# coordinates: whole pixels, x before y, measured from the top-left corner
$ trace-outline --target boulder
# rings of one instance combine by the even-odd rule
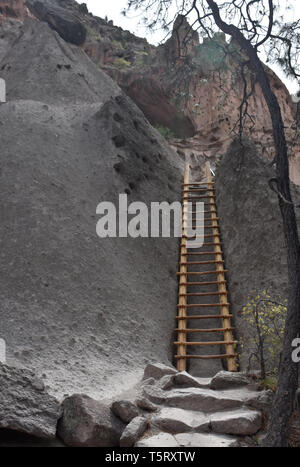
[[[217,392],[209,389],[193,388],[183,388],[170,391],[165,393],[165,397],[164,404],[171,407],[176,407],[184,409],[211,412],[218,411],[240,407],[244,404],[244,400],[249,395],[233,391],[219,391]],[[147,393],[152,401],[152,397],[158,399],[159,394]]]
[[[58,434],[67,446],[81,447],[115,447],[119,446],[120,438],[125,426],[112,412],[109,407],[103,403],[93,399],[85,395],[76,394],[64,400],[63,405],[63,416],[60,421],[58,427]]]
[[[212,378],[210,386],[211,389],[231,389],[234,387],[238,387],[248,385],[249,383],[247,376],[241,373],[225,371],[220,371]]]
[[[151,402],[155,404],[163,404],[166,398],[169,393],[156,386],[148,385],[146,385],[142,387],[142,397],[147,399]]]
[[[248,405],[253,408],[268,413],[271,409],[274,397],[274,394],[272,390],[266,390],[264,391],[258,392],[255,397],[251,397],[251,394],[247,402]]]
[[[178,371],[174,368],[161,363],[149,363],[145,369],[143,378],[144,380],[149,378],[160,379],[164,376],[167,375],[175,375]]]
[[[17,369],[0,363],[0,428],[18,431],[24,433],[38,437],[47,439],[54,439],[56,432],[57,422],[61,414],[61,408],[59,402],[53,397],[46,392],[43,382],[36,377],[34,373],[26,369]]]
[[[213,431],[217,433],[240,435],[240,436],[253,435],[258,432],[261,428],[262,424],[262,416],[260,412],[253,410],[242,409],[238,410],[218,413],[214,413],[211,417],[211,426]]]
[[[120,440],[120,446],[123,447],[132,447],[144,433],[146,431],[147,425],[147,419],[144,417],[140,416],[135,418],[128,424],[123,433]]]
[[[148,412],[154,412],[158,410],[158,408],[155,404],[150,401],[145,397],[141,396],[139,396],[136,400],[135,402],[138,407]]]
[[[120,400],[122,401],[116,401],[112,404],[111,409],[115,415],[121,419],[124,423],[128,423],[130,422],[140,414],[140,412],[138,408],[133,402],[124,400]]]
[[[163,390],[167,390],[174,386],[174,379],[175,375],[164,375],[157,383],[157,387],[158,387]]]
[[[177,408],[163,408],[156,416],[151,419],[151,424],[157,427],[162,430],[172,433],[181,433],[194,431],[197,432],[201,432],[208,431],[209,427],[209,416],[200,412],[194,411],[185,410]]]
[[[85,41],[87,33],[86,29],[76,16],[65,9],[54,3],[47,0],[40,1],[36,0],[27,0],[26,4],[33,15],[37,17],[38,19],[47,23],[53,29],[67,42],[77,45],[82,45]]]
[[[194,387],[205,388],[209,388],[211,382],[211,378],[195,378],[185,371],[184,371],[175,375],[174,380],[175,385],[181,386],[184,387]]]

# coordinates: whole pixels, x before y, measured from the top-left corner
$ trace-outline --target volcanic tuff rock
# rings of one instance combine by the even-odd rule
[[[158,47],[148,44],[146,40],[138,37],[113,25],[112,21],[95,17],[74,0],[26,0],[33,14],[46,21],[66,39],[76,43],[82,43],[85,35],[79,33],[80,41],[76,42],[77,36],[75,32],[75,40],[65,35],[70,30],[65,20],[72,18],[71,24],[76,23],[75,31],[80,25],[86,32],[86,37],[82,46],[93,61],[115,79],[122,88],[134,101],[144,113],[151,123],[167,133],[174,148],[183,156],[188,156],[199,177],[199,169],[207,159],[214,165],[226,151],[234,134],[238,129],[239,108],[243,92],[243,85],[239,71],[240,53],[235,43],[227,44],[224,35],[218,33],[211,41],[206,38],[200,43],[198,34],[191,29],[186,19],[179,15],[175,22],[172,34],[166,42]],[[284,119],[291,157],[291,178],[295,183],[300,184],[300,143],[296,131],[295,121],[297,108],[284,84],[280,80],[267,66],[266,68],[272,87],[279,101]],[[253,93],[249,100],[249,118],[245,126],[246,133],[252,137],[264,155],[269,158],[273,157],[273,143],[270,117],[259,85],[254,82]],[[21,13],[22,2],[14,1],[10,16],[18,16],[21,20],[27,14],[25,10]],[[6,4],[8,0],[0,0],[0,6]],[[251,75],[247,76],[249,88],[251,79]]]
[[[67,446],[81,447],[110,447],[119,446],[120,438],[125,425],[114,415],[108,406],[85,395],[76,394],[64,400],[63,405],[63,415],[58,426],[58,434]]]
[[[54,439],[56,434],[56,426],[61,414],[61,408],[58,401],[47,393],[43,381],[39,380],[34,373],[26,369],[13,368],[6,365],[0,364],[0,428],[17,431],[41,438],[50,439]]]
[[[61,37],[66,41],[76,45],[82,45],[85,41],[87,33],[86,29],[81,22],[79,18],[62,8],[57,4],[47,0],[40,1],[36,0],[26,0],[26,4],[35,17],[43,21],[47,22],[50,27],[58,32]]]
[[[287,297],[288,284],[287,261],[282,222],[276,193],[270,190],[268,182],[275,174],[274,168],[269,165],[251,142],[244,140],[242,146],[237,139],[230,147],[227,153],[221,160],[217,170],[216,183],[216,190],[217,202],[226,266],[228,270],[228,283],[230,294],[231,309],[233,313],[239,341],[243,338],[246,345],[244,349],[238,348],[242,353],[242,369],[247,370],[249,355],[247,344],[252,333],[241,314],[243,306],[247,305],[252,298],[266,290],[273,299],[282,303]],[[300,194],[299,189],[292,185],[292,196],[296,206],[300,204]],[[300,227],[300,211],[296,209],[298,228]]]
[[[105,73],[98,68],[80,48],[68,44],[45,23],[28,18],[20,31],[18,26],[15,40],[2,42],[0,71],[7,84],[7,104],[0,105],[1,183],[1,218],[0,233],[2,241],[1,258],[1,338],[7,339],[7,363],[24,365],[44,375],[46,384],[58,397],[80,391],[97,398],[108,390],[118,393],[138,379],[147,361],[154,359],[166,362],[172,357],[171,330],[174,326],[177,298],[177,265],[178,239],[146,238],[99,238],[96,234],[96,206],[102,201],[112,201],[118,207],[118,193],[128,193],[128,202],[144,201],[149,208],[151,201],[174,201],[180,199],[180,185],[182,177],[182,164],[160,135],[150,125],[136,106]]]

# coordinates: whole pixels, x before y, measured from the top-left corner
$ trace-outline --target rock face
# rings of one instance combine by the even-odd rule
[[[217,171],[216,184],[217,207],[220,218],[220,226],[224,247],[225,262],[228,269],[228,283],[231,297],[232,309],[238,334],[238,339],[244,338],[246,346],[242,353],[242,369],[247,369],[249,356],[247,344],[250,330],[241,314],[242,309],[249,301],[249,297],[253,298],[254,293],[258,294],[267,289],[270,296],[281,301],[287,298],[287,263],[281,216],[279,211],[277,195],[268,187],[268,180],[275,176],[274,169],[269,167],[265,159],[259,154],[251,143],[245,141],[242,148],[237,141],[232,144],[227,154],[221,161]],[[292,186],[292,195],[296,206],[300,204],[300,194],[298,189]],[[300,223],[300,214],[297,208],[296,213],[299,229]]]
[[[68,44],[44,22],[28,19],[20,31],[19,26],[14,40],[3,43],[0,68],[7,85],[7,103],[0,106],[1,182],[1,217],[0,234],[3,242],[1,266],[1,336],[7,342],[7,360],[9,364],[23,364],[44,375],[46,383],[57,396],[81,392],[100,399],[107,390],[118,393],[138,380],[147,362],[151,360],[168,362],[172,357],[171,335],[174,328],[177,299],[177,268],[178,238],[98,238],[95,228],[100,217],[96,213],[97,205],[103,201],[112,201],[118,210],[119,194],[128,193],[128,202],[143,201],[149,209],[152,201],[180,201],[180,186],[182,178],[182,165],[163,139],[150,125],[135,105],[108,76],[95,65],[80,48]],[[161,283],[165,288],[165,294],[161,290]]]
[[[58,434],[67,446],[81,447],[114,447],[119,445],[121,435],[125,425],[112,413],[109,407],[85,395],[74,395],[64,400],[63,405],[63,415],[58,426]]]
[[[23,21],[24,19],[28,14],[28,9],[26,8],[24,0],[1,0],[0,3],[0,20],[1,22],[1,17],[4,18],[14,18]]]
[[[55,2],[46,0],[41,1],[35,0],[27,0],[26,3],[33,15],[42,21],[45,21],[53,29],[58,32],[61,37],[67,42],[77,45],[82,45],[85,41],[87,33],[86,29],[80,21],[79,18],[59,6],[59,2]]]
[[[198,34],[191,28],[186,19],[179,15],[174,24],[173,33],[166,43],[158,47],[151,46],[145,39],[141,39],[103,19],[95,17],[74,0],[26,0],[33,15],[46,22],[66,40],[72,43],[80,44],[95,63],[113,77],[144,113],[151,123],[168,133],[173,146],[182,156],[188,156],[199,178],[199,169],[207,159],[214,165],[227,150],[232,139],[232,134],[237,128],[238,114],[243,92],[243,85],[238,68],[238,52],[234,42],[228,47],[224,35],[218,34],[211,40],[205,39],[200,44]],[[270,69],[266,68],[271,84],[280,104],[291,154],[290,168],[292,181],[300,185],[300,142],[296,130],[297,108],[284,84],[280,80]],[[245,125],[245,132],[253,138],[263,154],[268,158],[272,158],[273,152],[271,121],[260,87],[255,83],[252,97],[249,100],[249,118]],[[24,18],[24,0],[0,0],[0,8],[13,10],[10,16]],[[229,47],[228,54],[223,52]]]
[[[0,428],[12,430],[47,439],[54,439],[56,434],[56,429],[58,420],[61,414],[61,408],[59,402],[46,392],[43,382],[36,377],[33,373],[25,369],[19,369],[0,364]]]

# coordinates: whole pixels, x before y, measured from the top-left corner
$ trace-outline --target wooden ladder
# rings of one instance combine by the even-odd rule
[[[206,163],[206,182],[190,183],[190,167],[186,163],[183,188],[183,233],[181,241],[180,261],[179,286],[178,314],[177,319],[178,325],[176,331],[179,339],[174,343],[177,347],[177,353],[176,358],[178,371],[185,371],[187,366],[187,359],[226,359],[228,371],[237,371],[235,347],[236,343],[233,338],[234,329],[231,325],[231,318],[226,281],[223,255],[221,247],[221,243],[215,199],[214,186],[209,163]],[[204,210],[204,223],[205,233],[203,246],[210,247],[209,251],[201,251],[188,248],[187,239],[188,241],[187,230],[188,226],[187,221],[188,210],[193,202],[207,200]],[[226,354],[213,355],[192,355],[187,353],[188,346],[207,346],[224,345]],[[188,329],[188,320],[203,320],[220,319],[222,324],[219,328],[203,329]],[[204,335],[209,332],[220,333],[224,337],[217,341],[188,341],[188,336],[197,334]],[[218,302],[211,304],[189,304],[189,297],[205,297],[214,296],[218,298]],[[193,293],[189,289],[196,286],[212,286],[217,287],[217,292]],[[212,315],[204,312],[211,307],[218,307],[221,313]],[[199,308],[199,315],[188,315],[189,308]],[[189,281],[189,276],[200,276],[200,282]],[[201,276],[216,277],[210,281],[201,281]],[[211,271],[201,271],[201,266],[211,265]],[[189,272],[189,266],[200,268],[198,272]],[[202,261],[203,257],[215,258],[213,259]],[[206,229],[210,230],[212,234],[206,234]],[[193,204],[192,212],[195,213]],[[195,218],[193,213],[193,223]]]

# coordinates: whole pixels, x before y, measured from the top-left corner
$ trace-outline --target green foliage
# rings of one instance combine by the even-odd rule
[[[277,386],[278,380],[279,379],[275,376],[268,376],[263,380],[263,384],[266,389],[272,389],[270,390],[275,391]]]
[[[93,28],[89,26],[87,26],[87,29],[88,35],[90,38],[91,39],[100,42],[101,40],[101,36],[99,32]]]
[[[120,50],[124,50],[124,46],[123,45],[120,41],[114,40],[112,42],[113,47],[115,47],[115,48]]]
[[[206,39],[203,43],[196,47],[196,52],[197,52],[195,60],[204,70],[209,71],[213,71],[220,70],[224,71],[227,70],[228,66],[226,62],[226,49],[225,51],[226,44],[220,43],[218,39]]]
[[[127,59],[121,58],[116,58],[114,61],[114,66],[115,66],[121,69],[127,68],[131,66],[131,62],[126,60]]]
[[[136,52],[136,56],[137,56],[135,63],[138,66],[144,66],[146,63],[147,65],[148,53],[143,51],[141,52]]]
[[[175,138],[175,136],[171,129],[167,127],[161,126],[155,126],[156,130],[165,138],[168,140],[174,138]]]
[[[269,369],[267,374],[275,376],[278,374],[278,368],[285,324],[287,300],[281,303],[272,299],[265,289],[262,293],[256,294],[242,310],[242,316],[249,326],[250,333],[247,338],[241,340],[241,344],[243,351],[249,355],[249,368],[251,364],[251,358],[254,357],[260,365],[263,380],[267,373],[266,366],[267,361]]]

